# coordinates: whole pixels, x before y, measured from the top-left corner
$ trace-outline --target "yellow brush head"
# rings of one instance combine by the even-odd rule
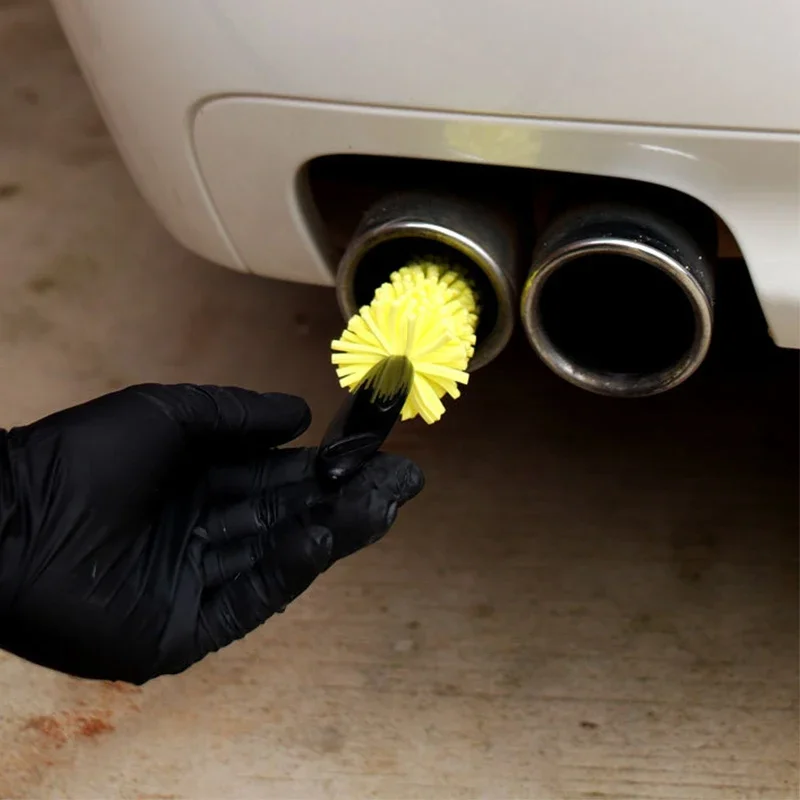
[[[460,395],[458,384],[468,383],[467,366],[474,351],[479,310],[475,293],[460,270],[442,261],[425,259],[412,262],[392,274],[389,281],[378,288],[371,303],[351,318],[341,338],[332,342],[332,361],[342,386],[354,392],[372,367],[388,356],[404,355],[409,359],[414,369],[413,386],[402,412],[403,421],[419,415],[429,424],[439,420],[446,409],[440,399],[446,394],[457,399]]]

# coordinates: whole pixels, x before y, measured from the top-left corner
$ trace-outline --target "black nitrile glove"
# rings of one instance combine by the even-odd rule
[[[237,388],[146,385],[122,390],[0,435],[0,647],[36,663],[76,676],[142,683],[161,674],[178,673],[214,651],[249,633],[305,590],[333,562],[380,538],[393,523],[399,507],[422,489],[423,475],[410,461],[380,453],[334,494],[324,494],[314,476],[314,449],[272,449],[297,437],[311,421],[306,402],[287,395],[263,395]]]

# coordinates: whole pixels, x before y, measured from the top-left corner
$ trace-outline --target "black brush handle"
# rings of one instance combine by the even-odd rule
[[[318,449],[316,466],[318,479],[327,489],[335,488],[357,472],[379,451],[399,418],[410,389],[406,387],[387,398],[376,398],[373,390],[367,386],[363,386],[349,395],[332,421]]]

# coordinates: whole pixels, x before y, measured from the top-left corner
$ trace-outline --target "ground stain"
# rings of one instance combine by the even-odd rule
[[[487,603],[479,603],[472,607],[471,614],[475,619],[486,619],[492,617],[495,613],[495,607]]]
[[[23,725],[23,729],[35,731],[43,737],[54,747],[60,748],[76,737],[91,738],[113,732],[116,728],[110,721],[110,714],[106,711],[96,711],[85,713],[73,711],[47,715],[41,715],[32,717]]]
[[[51,262],[49,266],[28,280],[25,285],[32,294],[42,295],[54,292],[78,290],[83,291],[88,283],[95,279],[100,271],[100,264],[92,256],[67,252],[59,255]]]
[[[567,611],[568,616],[577,618],[589,616],[590,612],[588,608],[584,606],[572,606]]]
[[[93,118],[88,120],[82,127],[83,134],[89,139],[97,139],[110,140],[108,129],[102,118],[97,113]]]
[[[57,747],[61,747],[67,742],[68,738],[61,721],[52,715],[33,716],[24,726],[24,730],[32,730],[38,732]]]
[[[436,684],[433,686],[432,693],[438,697],[458,697],[463,696],[464,693],[462,688],[455,684],[451,683],[445,683],[443,684]]]
[[[178,800],[179,795],[171,794],[149,793],[147,794],[143,794],[137,795],[136,800]]]
[[[117,154],[116,148],[111,140],[97,138],[74,143],[64,149],[61,154],[61,160],[64,165],[69,166],[85,167],[98,162],[106,161],[116,158]]]
[[[700,582],[713,563],[713,559],[708,549],[701,546],[696,546],[692,547],[685,547],[678,553],[676,553],[676,563],[678,575],[681,581],[688,584],[694,584]]]
[[[338,727],[331,725],[319,729],[312,745],[313,751],[325,754],[340,754],[344,749],[346,737]]]
[[[56,287],[57,283],[54,277],[50,275],[39,275],[41,276],[36,276],[27,281],[25,285],[28,290],[34,294],[39,295],[45,294]]]
[[[511,672],[505,672],[500,677],[497,682],[498,687],[505,689],[510,689],[512,690],[521,688],[523,684],[523,680],[519,674]]]
[[[19,86],[14,91],[14,96],[21,102],[30,106],[37,106],[39,103],[41,98],[39,93],[31,87],[25,86]]]
[[[678,631],[675,625],[671,621],[656,614],[652,614],[644,612],[634,615],[631,619],[629,625],[630,630],[635,633],[656,633],[672,635],[676,635]]]
[[[120,376],[114,375],[104,377],[103,383],[107,391],[117,391],[129,385],[130,381]]]
[[[105,733],[109,733],[115,730],[115,726],[106,720],[98,716],[92,717],[81,717],[78,721],[77,730],[80,735],[86,737],[94,737]]]
[[[141,694],[144,690],[139,686],[118,681],[107,681],[102,684],[107,689],[124,694]]]
[[[686,584],[698,584],[718,560],[718,541],[711,528],[719,523],[718,517],[693,506],[693,511],[686,514],[684,519],[677,520],[670,534],[670,543],[672,550],[672,560],[675,571],[680,581]]]
[[[7,200],[18,196],[22,191],[22,185],[16,182],[0,183],[0,200]]]
[[[16,344],[23,341],[45,338],[53,329],[53,323],[37,310],[24,304],[11,307],[0,310],[0,341],[9,344]]]

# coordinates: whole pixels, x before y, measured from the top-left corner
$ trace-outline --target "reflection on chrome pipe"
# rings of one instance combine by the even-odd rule
[[[690,233],[670,220],[645,210],[610,204],[573,210],[554,222],[541,236],[521,298],[521,317],[530,344],[548,366],[561,377],[579,387],[605,396],[640,397],[661,393],[682,383],[699,368],[709,349],[713,324],[713,277],[707,254]]]
[[[442,256],[463,266],[473,281],[480,298],[481,311],[477,334],[476,350],[469,367],[473,371],[487,364],[501,352],[508,342],[513,330],[518,283],[517,277],[516,233],[513,223],[497,210],[463,198],[425,192],[402,192],[383,199],[368,209],[339,264],[336,276],[337,299],[343,314],[347,320],[362,306],[370,302],[376,289],[396,270],[416,257]]]

